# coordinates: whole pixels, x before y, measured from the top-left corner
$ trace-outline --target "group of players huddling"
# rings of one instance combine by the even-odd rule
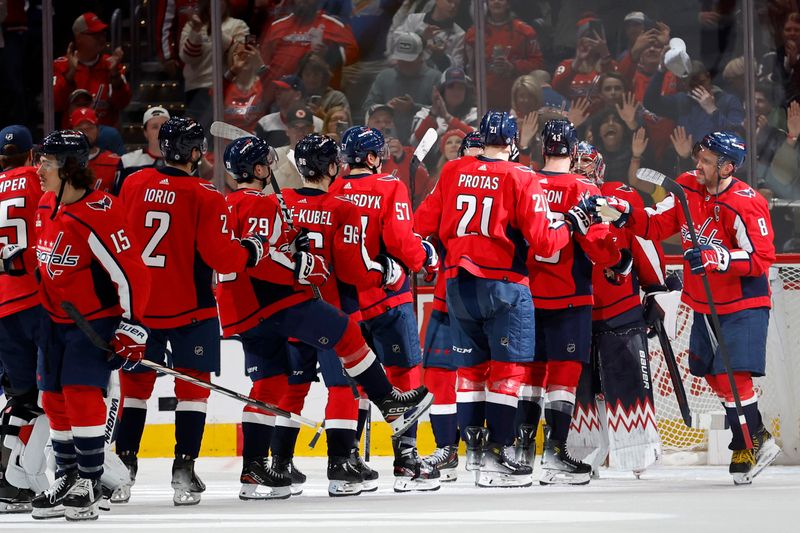
[[[460,157],[446,164],[432,193],[413,213],[406,187],[396,176],[380,172],[387,149],[380,131],[359,125],[344,132],[341,145],[323,135],[309,134],[294,149],[304,187],[269,195],[275,150],[252,135],[233,140],[224,151],[224,163],[238,187],[226,196],[193,174],[207,147],[202,126],[190,118],[169,118],[158,134],[166,166],[141,170],[126,178],[117,197],[93,189],[85,135],[69,130],[52,132],[35,151],[4,159],[0,182],[0,353],[8,402],[3,414],[4,474],[0,481],[0,512],[32,512],[33,518],[95,519],[108,502],[127,503],[137,474],[137,456],[156,373],[140,361],[160,363],[205,382],[220,368],[220,334],[241,339],[252,398],[298,414],[319,367],[328,392],[325,420],[330,496],[350,496],[377,489],[378,474],[361,459],[359,445],[371,400],[394,429],[394,491],[428,491],[456,478],[459,440],[467,447],[466,467],[481,487],[531,486],[536,432],[542,414],[547,424],[540,484],[586,484],[603,457],[588,464],[574,458],[567,446],[580,378],[599,366],[608,420],[638,412],[649,423],[608,430],[616,463],[632,470],[645,470],[660,454],[649,381],[645,310],[666,287],[658,242],[680,231],[685,252],[684,301],[693,311],[690,369],[705,378],[724,404],[733,434],[731,472],[736,483],[749,483],[780,451],[761,421],[751,377],[763,375],[770,296],[767,271],[775,256],[766,201],[732,174],[745,160],[745,145],[731,133],[710,133],[696,147],[697,169],[676,178],[686,192],[702,243],[693,248],[683,213],[672,196],[646,210],[637,194],[623,183],[605,182],[602,155],[578,138],[567,120],[549,120],[542,131],[544,166],[539,172],[510,160],[518,134],[515,118],[492,110],[463,142]],[[243,453],[241,500],[282,499],[301,492],[305,478],[292,461],[299,423],[249,404],[242,413]],[[171,473],[175,505],[199,504],[205,486],[193,469],[203,437],[209,389],[175,379],[175,457]],[[429,282],[437,275],[432,313],[421,351],[409,274],[421,272]],[[717,355],[715,334],[725,338],[754,447],[747,449],[724,366]],[[122,404],[111,453],[106,396],[111,373],[119,368]],[[437,450],[423,459],[416,450],[417,419],[429,408]],[[707,276],[717,301],[723,331],[712,332],[700,276]],[[73,305],[111,349],[99,348],[64,310],[65,301]],[[55,482],[48,482],[46,454],[55,460]]]

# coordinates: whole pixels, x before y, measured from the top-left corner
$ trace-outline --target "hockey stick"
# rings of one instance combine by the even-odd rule
[[[409,192],[412,212],[413,211],[416,188],[415,177],[417,171],[422,163],[422,160],[426,157],[438,138],[438,132],[433,128],[429,128],[425,133],[416,148],[412,156],[409,168]],[[417,278],[415,275],[411,277],[411,285],[415,315],[418,311]]]
[[[371,403],[368,407],[365,422],[365,426],[364,431],[365,431],[364,454],[364,460],[368,462],[370,461],[371,453],[370,454],[371,442],[371,412],[372,408]]]
[[[744,413],[739,392],[735,380],[726,343],[721,334],[721,326],[707,275],[704,272],[701,277],[708,302],[713,332],[709,331],[709,335],[716,334],[719,349],[719,353],[723,360],[733,396],[738,419],[743,435],[746,448],[753,449],[752,439]],[[638,179],[661,186],[676,197],[680,204],[686,220],[693,247],[697,248],[700,246],[684,188],[674,180],[659,172],[652,169],[641,168],[635,173]]]
[[[316,428],[319,424],[312,420],[280,408],[274,405],[257,400],[231,390],[182,373],[168,367],[143,359],[139,363],[152,370],[166,374],[203,388],[222,394],[228,397],[290,419],[309,427]],[[96,347],[109,353],[113,358],[112,350],[109,344],[97,333],[89,322],[75,307],[71,302],[65,301],[60,304],[62,308],[77,326]]]
[[[683,381],[680,375],[678,365],[669,339],[662,320],[657,320],[652,325],[656,333],[662,348],[662,352],[669,372],[673,389],[680,412],[685,425],[690,428],[697,427],[697,423],[694,419],[689,406]]]
[[[233,140],[245,137],[251,137],[254,135],[241,128],[219,121],[214,121],[211,125],[209,130],[212,135],[221,138],[229,140]],[[291,232],[296,232],[291,212],[288,208],[274,174],[273,174],[269,180],[279,204],[283,217],[284,221]],[[321,293],[319,287],[315,285],[310,285],[315,299],[321,299]]]

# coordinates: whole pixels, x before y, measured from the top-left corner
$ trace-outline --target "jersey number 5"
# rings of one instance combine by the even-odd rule
[[[27,240],[26,221],[22,218],[9,217],[9,211],[11,207],[24,208],[26,204],[26,199],[21,197],[0,201],[0,230],[7,228],[16,228],[17,242],[11,242],[9,237],[4,235],[0,235],[0,244],[8,245],[9,244],[15,244],[23,248],[27,247]]]

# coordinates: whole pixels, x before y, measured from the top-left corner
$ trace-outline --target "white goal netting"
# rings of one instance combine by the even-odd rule
[[[779,262],[770,270],[773,304],[770,319],[767,347],[767,376],[755,380],[761,410],[767,426],[783,449],[782,463],[800,464],[800,262]],[[650,360],[657,418],[664,451],[691,452],[706,451],[708,447],[708,430],[687,428],[683,423],[658,338],[650,339]],[[681,303],[677,319],[677,337],[671,342],[680,370],[690,407],[694,414],[703,414],[723,411],[719,401],[704,380],[690,375],[688,367],[688,351],[692,317],[691,311]],[[680,265],[670,265],[668,270],[681,272]]]

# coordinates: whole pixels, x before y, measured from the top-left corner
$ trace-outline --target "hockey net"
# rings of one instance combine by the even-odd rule
[[[767,346],[767,368],[765,377],[755,379],[756,390],[759,395],[759,405],[768,429],[772,432],[783,451],[782,462],[800,465],[800,256],[782,255],[770,271],[773,305],[771,310]],[[650,339],[650,360],[657,419],[664,452],[703,452],[709,450],[708,430],[688,428],[683,423],[658,338]],[[689,336],[691,330],[692,312],[682,303],[678,309],[677,326],[677,337],[671,341],[692,412],[696,414],[723,412],[720,402],[703,379],[692,376],[689,372],[688,363]],[[682,273],[681,264],[668,265],[668,271]]]

